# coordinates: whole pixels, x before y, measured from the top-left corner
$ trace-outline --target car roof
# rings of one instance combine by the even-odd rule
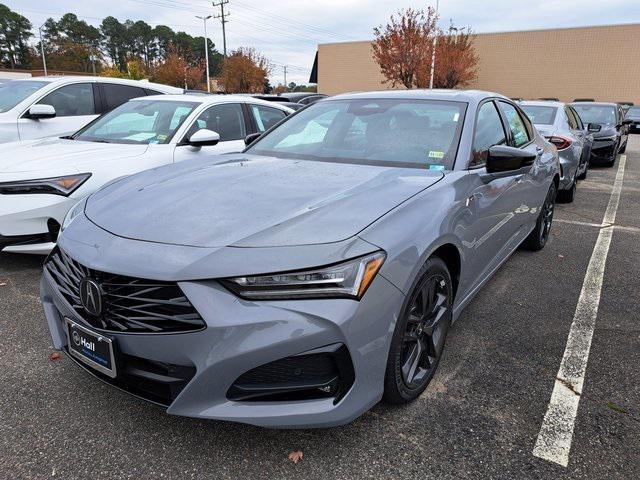
[[[554,107],[558,108],[566,106],[565,105],[565,103],[556,101],[531,100],[530,100],[526,101],[522,101],[518,102],[520,105],[541,106]]]
[[[343,94],[332,97],[322,101],[328,101],[348,99],[415,99],[423,99],[464,102],[478,102],[486,98],[497,97],[507,100],[511,102],[509,98],[497,93],[478,90],[435,89],[431,90],[423,89],[413,89],[411,90],[394,90],[363,92],[356,92]]]
[[[139,80],[124,79],[112,77],[86,76],[72,76],[43,76],[20,79],[15,79],[22,81],[32,81],[52,83],[65,83],[79,81],[97,82],[136,86],[142,88],[154,89],[167,92],[176,93],[182,92],[183,90],[177,87],[145,81]]]
[[[286,110],[290,111],[291,109],[275,102],[271,102],[248,96],[238,95],[217,95],[199,94],[187,93],[185,94],[152,95],[129,100],[132,101],[141,101],[156,100],[171,101],[192,102],[200,104],[242,103],[247,103],[258,104],[273,107],[281,107]]]
[[[577,105],[596,106],[608,106],[615,107],[619,106],[619,104],[611,102],[593,102],[590,101],[586,102],[572,102],[569,104],[573,105]]]

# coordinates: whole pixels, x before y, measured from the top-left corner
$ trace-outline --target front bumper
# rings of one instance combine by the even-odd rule
[[[405,296],[382,276],[378,275],[361,302],[343,299],[257,302],[242,301],[215,281],[179,282],[180,288],[205,321],[206,329],[192,333],[172,334],[110,334],[121,356],[166,367],[183,373],[176,384],[181,388],[168,406],[167,413],[184,416],[234,421],[268,427],[289,428],[326,427],[349,423],[382,398],[385,371],[390,342],[397,315]],[[241,375],[257,367],[329,345],[343,345],[349,353],[353,368],[354,380],[349,390],[336,402],[331,398],[324,398],[290,401],[233,401],[228,398],[229,389]],[[81,318],[60,294],[50,274],[46,270],[41,283],[42,302],[55,348],[65,350],[68,340],[64,325],[65,317],[82,323]],[[117,386],[152,401],[162,402],[125,384]],[[169,372],[164,377],[178,377]]]
[[[0,195],[0,250],[17,253],[47,254],[53,248],[57,234],[57,230],[62,223],[67,212],[78,200],[74,198],[55,195],[35,194],[33,195]]]
[[[599,141],[595,140],[591,152],[590,162],[610,162],[616,158],[618,144],[616,140]]]

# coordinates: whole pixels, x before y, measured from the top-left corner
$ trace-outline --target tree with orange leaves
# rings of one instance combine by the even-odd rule
[[[240,47],[229,55],[224,61],[221,74],[219,81],[227,93],[263,93],[268,76],[272,68],[267,58],[257,52],[254,48]]]
[[[439,35],[436,48],[436,63],[434,79],[434,88],[443,88],[450,89],[470,84],[477,78],[478,70],[478,59],[474,45],[474,36],[469,28],[463,29],[457,29],[452,25],[449,29],[449,33]],[[428,79],[426,85],[428,85]]]
[[[392,87],[403,86],[408,89],[413,88],[421,71],[429,67],[434,35],[437,35],[437,15],[432,7],[428,7],[426,11],[410,9],[400,10],[397,15],[392,15],[389,23],[384,27],[380,26],[374,29],[373,55],[387,81]]]
[[[151,80],[155,82],[178,87],[190,89],[201,89],[206,82],[202,80],[205,72],[205,68],[203,64],[191,65],[183,58],[173,46],[171,46],[169,53],[164,61],[160,62],[152,69]]]

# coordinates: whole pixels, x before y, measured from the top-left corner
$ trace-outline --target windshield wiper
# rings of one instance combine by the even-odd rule
[[[71,140],[75,140],[75,139],[72,135],[69,135],[65,136],[59,137],[60,139]]]

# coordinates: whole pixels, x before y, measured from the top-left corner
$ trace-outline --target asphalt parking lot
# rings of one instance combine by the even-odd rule
[[[596,321],[572,436],[567,467],[534,455],[534,449],[547,411],[590,263],[622,158],[614,168],[593,168],[579,187],[575,203],[558,205],[550,243],[539,253],[517,252],[482,290],[450,332],[445,355],[433,382],[419,401],[402,408],[380,404],[352,424],[328,430],[280,431],[227,423],[170,417],[161,409],[99,383],[66,358],[51,362],[52,345],[38,298],[41,259],[0,253],[0,478],[240,478],[510,478],[640,478],[640,281],[640,136],[630,137],[618,210],[606,262]],[[290,451],[303,451],[303,460],[294,465],[287,458]]]

